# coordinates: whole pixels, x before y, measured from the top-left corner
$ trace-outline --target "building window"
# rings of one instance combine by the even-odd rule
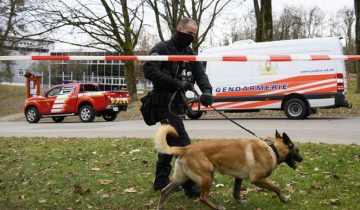
[[[25,69],[18,69],[18,76],[24,76],[26,72]]]

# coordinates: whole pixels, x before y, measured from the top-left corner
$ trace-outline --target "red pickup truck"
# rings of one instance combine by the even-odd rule
[[[56,122],[61,122],[67,116],[79,115],[81,122],[92,122],[96,116],[102,116],[107,121],[112,121],[116,119],[117,115],[120,111],[126,111],[130,98],[128,91],[99,91],[99,87],[95,84],[91,83],[69,83],[67,84],[62,84],[54,87],[43,96],[36,96],[29,98],[25,101],[24,108],[26,119],[29,123],[37,123],[41,118],[50,117]]]

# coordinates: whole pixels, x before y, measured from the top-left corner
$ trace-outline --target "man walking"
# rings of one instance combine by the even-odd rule
[[[179,135],[179,140],[168,136],[167,141],[170,146],[185,146],[190,144],[190,139],[186,131],[181,118],[173,113],[183,114],[186,101],[182,99],[180,94],[193,89],[193,82],[198,85],[202,92],[200,99],[202,105],[207,106],[211,105],[213,100],[212,89],[206,74],[204,68],[200,62],[170,62],[150,61],[145,63],[144,68],[144,72],[145,78],[153,82],[153,93],[152,104],[156,121],[162,124],[169,124],[176,128]],[[188,18],[183,18],[179,23],[175,32],[172,36],[170,40],[160,42],[153,47],[150,53],[152,55],[195,55],[194,51],[189,47],[197,31],[198,27],[195,21]],[[158,154],[158,159],[156,165],[155,179],[153,185],[154,190],[160,190],[166,186],[169,182],[169,177],[171,170],[171,165],[172,155],[162,154]],[[193,181],[189,181],[182,186],[187,196],[192,197],[197,197],[200,193],[199,187]],[[171,98],[176,91],[177,93],[171,106],[169,111],[169,105]],[[191,75],[192,79],[183,79],[184,77]]]

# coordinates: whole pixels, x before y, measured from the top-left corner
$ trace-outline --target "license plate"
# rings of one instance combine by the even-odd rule
[[[118,107],[113,107],[113,111],[117,111],[116,112],[119,110]]]

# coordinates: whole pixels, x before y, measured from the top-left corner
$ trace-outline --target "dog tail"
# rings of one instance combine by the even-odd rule
[[[171,137],[179,138],[178,134],[176,130],[173,126],[169,125],[162,125],[158,130],[156,133],[154,140],[155,148],[159,153],[169,154],[169,155],[173,154],[175,155],[182,156],[184,153],[184,148],[182,147],[171,147],[167,144],[166,137],[168,135],[173,136]]]

